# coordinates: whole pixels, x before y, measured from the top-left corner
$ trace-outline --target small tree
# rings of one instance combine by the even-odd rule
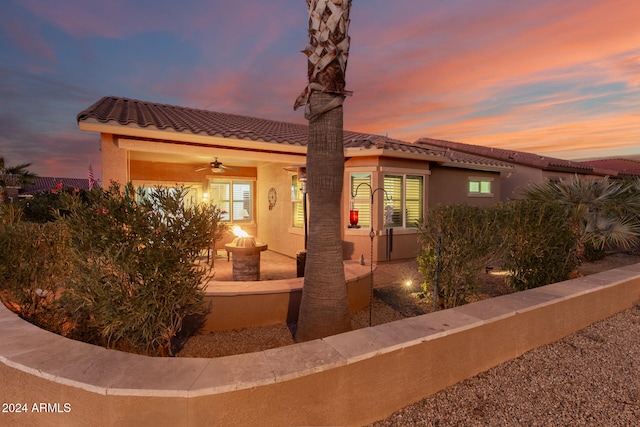
[[[181,329],[183,320],[187,315],[203,313],[203,280],[211,271],[206,265],[196,263],[199,251],[221,236],[224,227],[220,221],[220,211],[211,205],[185,206],[184,197],[186,190],[182,187],[170,189],[158,187],[147,196],[141,191],[136,192],[130,182],[123,188],[114,182],[106,190],[95,189],[87,193],[87,202],[83,201],[78,195],[66,194],[64,200],[65,216],[60,218],[66,225],[71,237],[70,242],[75,267],[65,295],[64,304],[74,316],[80,335],[93,336],[95,341],[105,346],[149,354],[171,354],[171,340]]]

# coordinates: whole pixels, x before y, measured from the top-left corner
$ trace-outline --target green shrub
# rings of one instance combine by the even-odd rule
[[[64,186],[59,183],[55,188],[45,192],[45,191],[35,194],[30,198],[20,200],[18,204],[24,213],[23,220],[33,222],[51,222],[56,220],[56,211],[60,212],[62,194],[77,194],[81,196],[87,191]]]
[[[574,270],[578,263],[576,252],[578,237],[571,222],[570,208],[557,204],[548,204],[525,200],[517,200],[501,205],[501,209],[505,209],[503,232],[506,239],[506,247],[502,268],[508,271],[507,283],[518,291],[541,286],[567,279],[570,272]]]
[[[521,200],[516,200],[486,208],[458,205],[440,206],[430,209],[423,222],[419,226],[419,236],[421,248],[418,258],[420,271],[426,279],[423,285],[425,295],[433,299],[434,289],[437,283],[437,308],[450,308],[469,302],[476,297],[482,274],[487,266],[496,265],[509,272],[505,282],[518,291],[544,285],[566,279],[571,271],[577,266],[576,245],[578,237],[572,222],[569,208],[556,204],[550,204]]]
[[[7,293],[3,296],[23,318],[42,326],[52,307],[56,296],[65,285],[68,279],[70,270],[69,265],[67,241],[64,229],[60,224],[53,223],[39,224],[24,222],[0,224],[0,287]]]
[[[420,271],[426,279],[423,285],[425,295],[433,297],[434,288],[437,283],[437,308],[450,308],[469,302],[477,293],[478,286],[481,282],[480,274],[482,270],[499,256],[501,244],[500,236],[496,229],[499,211],[466,205],[450,205],[448,206],[438,206],[428,211],[426,217],[419,225],[419,237],[421,248],[418,258]]]
[[[184,198],[186,191],[183,187],[169,189],[157,187],[145,197],[141,188],[137,193],[130,183],[123,188],[115,182],[106,189],[96,189],[86,193],[84,202],[78,195],[67,194],[62,198],[66,215],[60,218],[69,231],[74,265],[73,274],[64,296],[64,304],[73,316],[78,335],[93,336],[96,343],[113,348],[147,354],[171,354],[171,340],[181,329],[183,319],[189,315],[203,313],[203,297],[202,282],[210,272],[208,266],[196,262],[200,251],[220,237],[224,227],[220,221],[220,211],[210,205],[185,207]]]
[[[0,224],[13,224],[17,223],[21,221],[24,215],[23,209],[15,204],[10,204],[0,203]]]
[[[531,185],[523,190],[522,194],[529,200],[560,205],[567,207],[575,232],[579,238],[577,242],[577,253],[580,258],[589,261],[602,258],[607,250],[629,250],[638,244],[640,233],[640,179],[612,180],[607,177],[600,179],[590,179],[576,175],[573,179],[556,182],[550,181]]]

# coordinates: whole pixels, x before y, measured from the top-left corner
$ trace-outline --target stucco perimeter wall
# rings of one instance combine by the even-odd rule
[[[297,321],[302,294],[304,277],[289,279],[241,282],[233,281],[213,281],[209,282],[205,291],[205,301],[208,311],[202,330],[208,332],[271,325],[280,323]],[[371,266],[364,266],[352,261],[345,261],[344,266],[347,294],[350,310],[353,313],[368,306],[370,299],[370,272]]]
[[[255,353],[212,359],[152,358],[112,351],[71,340],[43,331],[19,318],[0,305],[0,402],[24,405],[25,413],[0,413],[0,424],[21,426],[42,425],[86,426],[93,425],[180,426],[222,425],[227,426],[362,425],[385,417],[394,411],[457,382],[518,356],[531,349],[549,343],[632,306],[640,297],[640,264],[447,310],[295,345]],[[50,412],[35,412],[34,408],[50,408]]]

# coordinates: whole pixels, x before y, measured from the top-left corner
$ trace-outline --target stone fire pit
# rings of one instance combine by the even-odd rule
[[[235,238],[231,243],[225,244],[225,248],[227,252],[232,254],[232,277],[234,281],[255,281],[260,280],[260,252],[268,249],[268,244],[257,242],[254,236],[244,236]]]

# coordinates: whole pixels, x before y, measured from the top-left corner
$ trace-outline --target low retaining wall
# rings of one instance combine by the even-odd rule
[[[263,326],[297,321],[304,279],[303,277],[288,279],[238,282],[240,281],[217,281],[213,280],[208,283],[205,292],[205,303],[210,310],[203,327],[204,332],[235,329],[258,326]],[[354,261],[345,261],[344,270],[350,309],[352,313],[369,306],[370,296],[371,277],[370,273],[371,266],[364,266]]]
[[[640,264],[630,266],[434,313],[341,334],[323,339],[249,354],[210,359],[154,358],[113,351],[60,337],[31,325],[0,305],[0,401],[4,405],[0,414],[0,425],[55,425],[74,426],[97,425],[184,426],[220,425],[227,426],[362,425],[387,416],[398,409],[537,347],[554,341],[632,306],[640,297]]]

